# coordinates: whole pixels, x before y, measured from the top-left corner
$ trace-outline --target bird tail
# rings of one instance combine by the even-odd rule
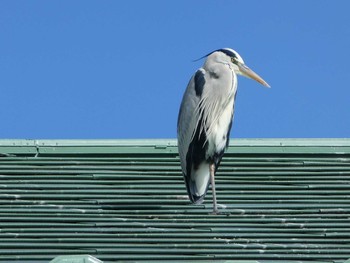
[[[204,163],[202,163],[199,167],[199,169],[195,170],[192,169],[191,174],[184,174],[183,173],[187,191],[191,202],[195,204],[200,204],[203,202],[207,192],[210,182],[209,168],[208,164]]]
[[[205,198],[206,193],[205,193],[201,195],[197,194],[196,185],[195,187],[195,182],[193,181],[188,177],[184,174],[184,178],[188,195],[190,200],[193,204],[201,204],[204,200],[204,196]]]

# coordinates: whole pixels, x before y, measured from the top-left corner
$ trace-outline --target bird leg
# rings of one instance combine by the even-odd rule
[[[213,163],[211,163],[209,167],[210,171],[210,178],[212,191],[213,201],[213,214],[218,214],[217,204],[216,197],[215,180],[215,164]]]

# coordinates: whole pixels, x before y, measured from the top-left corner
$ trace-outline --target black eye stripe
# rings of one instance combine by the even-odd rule
[[[202,57],[198,59],[194,60],[194,62],[202,59],[206,57],[207,57],[215,52],[221,52],[232,58],[232,57],[236,59],[237,61],[238,59],[238,58],[235,52],[232,51],[228,49],[220,49],[213,51]]]
[[[216,51],[219,51],[227,55],[232,58],[237,59],[237,57],[235,53],[230,50],[224,49],[220,49]]]

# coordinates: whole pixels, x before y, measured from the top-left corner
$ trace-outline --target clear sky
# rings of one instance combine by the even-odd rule
[[[251,80],[240,77],[231,138],[318,137],[350,137],[350,1],[294,0],[262,0],[208,1],[204,0],[148,1],[92,1],[84,0],[69,1],[1,0],[0,5],[0,88],[1,92],[0,129],[0,138],[43,139],[103,139],[136,138],[175,138],[177,117],[182,96],[191,75],[202,65],[203,61],[192,61],[216,49],[230,47],[239,52],[248,66],[264,78],[273,87],[269,90]]]

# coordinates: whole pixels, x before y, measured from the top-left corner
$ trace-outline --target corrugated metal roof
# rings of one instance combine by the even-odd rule
[[[294,261],[343,262],[350,257],[350,139],[262,139],[258,140],[233,140],[223,160],[216,177],[218,197],[218,203],[226,206],[221,215],[212,215],[211,198],[209,193],[203,205],[190,205],[187,199],[174,140],[110,140],[102,141],[0,140],[0,261],[47,262],[60,255],[91,255],[105,262],[126,261],[141,261],[252,260],[261,262]]]

